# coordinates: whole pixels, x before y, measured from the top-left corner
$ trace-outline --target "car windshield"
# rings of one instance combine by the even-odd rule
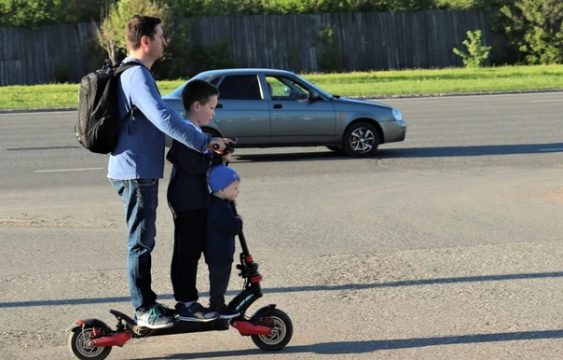
[[[184,86],[188,83],[186,82],[180,86],[178,87],[169,94],[167,96],[173,97],[176,98],[181,98],[181,96]]]
[[[221,78],[219,77],[212,79],[211,80],[212,76],[196,76],[192,78],[191,78],[184,83],[180,86],[178,87],[169,94],[166,96],[177,98],[181,98],[183,89],[187,83],[195,79],[198,79],[211,82],[212,84],[216,86],[218,81]]]
[[[301,77],[299,77],[299,80],[306,84],[308,87],[312,88],[321,95],[329,98],[333,98],[335,96],[330,93],[318,87],[314,84],[308,81]]]

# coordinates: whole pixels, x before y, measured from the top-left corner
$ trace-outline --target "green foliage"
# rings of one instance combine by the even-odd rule
[[[260,14],[288,14],[334,12],[402,11],[430,10],[438,8],[459,10],[485,8],[498,9],[501,5],[510,4],[512,0],[157,0],[161,6],[166,5],[172,12],[175,18],[201,16],[245,15]],[[72,22],[99,21],[108,14],[110,7],[115,7],[119,0],[0,0],[0,26],[38,26],[50,24]],[[154,3],[150,0],[144,0],[139,3]]]
[[[195,45],[191,48],[190,55],[185,61],[187,65],[187,70],[190,75],[194,75],[202,71],[225,68],[237,67],[238,65],[231,59],[230,52],[230,47],[228,39],[225,38],[213,44],[207,45]]]
[[[513,0],[436,0],[436,4],[438,8],[444,9],[459,10],[482,9],[497,9],[506,4],[510,4]]]
[[[64,65],[65,64],[57,63],[54,67],[53,72],[53,76],[52,76],[54,83],[68,83],[69,81],[69,77],[66,69]]]
[[[563,2],[560,0],[517,0],[511,5],[505,5],[500,10],[505,32],[512,46],[517,49],[521,53],[523,62],[529,64],[542,64],[559,63],[563,62]]]
[[[319,63],[320,70],[324,72],[336,72],[342,70],[342,56],[339,43],[338,43],[334,29],[327,25],[320,31],[317,38],[318,50],[317,58]]]
[[[231,15],[272,14],[286,14],[332,12],[381,11],[404,11],[423,10],[436,8],[436,0],[164,0],[176,16],[181,17],[210,16]]]
[[[467,67],[481,67],[486,64],[491,48],[490,46],[485,46],[482,41],[482,34],[481,30],[477,30],[473,31],[466,31],[467,37],[462,43],[466,46],[467,52],[464,52],[456,48],[453,49],[453,53],[461,57],[464,65]]]
[[[0,0],[0,26],[14,26],[35,27],[48,24],[86,21],[91,20],[98,20],[100,15],[100,8],[104,0],[83,0],[79,1],[73,0]]]
[[[185,78],[188,74],[188,64],[190,60],[190,50],[191,46],[189,37],[188,36],[189,33],[187,24],[172,24],[169,28],[167,37],[168,45],[166,48],[163,58],[155,63],[155,65],[151,68],[152,72],[160,78],[172,79],[175,78]]]
[[[160,6],[157,2],[145,0],[120,0],[110,6],[108,15],[102,21],[97,33],[98,37],[98,41],[107,53],[114,63],[119,63],[120,59],[127,51],[124,33],[126,25],[133,16],[138,15],[154,16],[159,17],[162,21],[166,33],[166,27],[169,18],[169,14],[167,6]]]

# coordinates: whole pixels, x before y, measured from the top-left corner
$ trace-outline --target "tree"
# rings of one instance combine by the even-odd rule
[[[482,42],[482,34],[481,30],[476,30],[474,31],[467,31],[467,38],[462,42],[465,46],[468,52],[464,52],[456,48],[452,49],[454,53],[462,58],[463,64],[467,67],[479,67],[483,66],[487,62],[491,46],[485,46]]]
[[[559,0],[517,0],[511,5],[505,5],[500,10],[505,32],[510,42],[520,52],[525,63],[532,64],[540,64],[559,63],[563,61],[563,3]]]
[[[97,21],[100,16],[99,8],[102,0],[83,0],[79,2],[75,0],[0,0],[0,25],[34,27],[50,24],[86,21],[91,20]]]
[[[142,15],[159,17],[162,21],[162,25],[165,30],[169,20],[168,6],[160,6],[156,1],[140,0],[119,0],[111,5],[108,14],[102,21],[97,30],[98,42],[107,53],[114,64],[120,63],[120,57],[124,55],[127,51],[124,33],[126,25],[133,16],[138,15]]]

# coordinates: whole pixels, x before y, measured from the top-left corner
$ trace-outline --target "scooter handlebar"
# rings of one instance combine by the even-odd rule
[[[238,141],[237,139],[227,139],[230,140],[230,141],[226,143],[226,146],[222,153],[219,155],[227,155],[233,153],[235,150],[235,146],[237,145]],[[220,146],[218,144],[214,144],[213,147],[213,148],[215,151],[219,150]]]

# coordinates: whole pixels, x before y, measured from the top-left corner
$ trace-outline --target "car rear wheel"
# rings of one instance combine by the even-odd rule
[[[380,139],[379,138],[379,134],[375,126],[367,122],[362,121],[353,124],[345,131],[343,142],[345,152],[351,156],[364,157],[374,155],[378,147]]]

